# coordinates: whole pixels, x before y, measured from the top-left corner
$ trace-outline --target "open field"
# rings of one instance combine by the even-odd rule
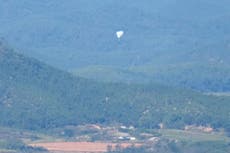
[[[50,143],[40,143],[30,144],[31,146],[36,147],[41,147],[45,148],[50,151],[53,152],[51,151],[57,152],[55,151],[62,152],[99,152],[106,152],[108,148],[108,146],[111,146],[112,149],[114,149],[118,146],[122,148],[126,148],[135,145],[133,146],[140,147],[141,145],[142,144],[124,143],[116,143],[98,142],[52,142]]]
[[[177,129],[162,129],[157,131],[163,135],[161,136],[167,138],[171,139],[175,139],[185,141],[201,142],[204,141],[219,141],[230,142],[230,138],[220,133],[216,132],[211,133],[207,133],[195,131],[175,130]]]
[[[0,153],[16,153],[16,151],[12,150],[0,149]]]

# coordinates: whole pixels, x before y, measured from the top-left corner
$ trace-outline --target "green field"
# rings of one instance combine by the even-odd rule
[[[230,138],[223,134],[224,133],[217,132],[209,133],[194,131],[188,131],[172,129],[161,129],[163,130],[158,130],[159,133],[162,134],[162,137],[166,138],[179,140],[182,141],[200,142],[204,141],[217,141],[230,142]]]

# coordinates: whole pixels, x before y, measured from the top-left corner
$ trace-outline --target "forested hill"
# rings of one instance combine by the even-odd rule
[[[163,122],[167,128],[183,128],[186,124],[210,125],[216,128],[223,127],[227,129],[230,123],[229,112],[230,106],[229,99],[224,97],[218,98],[206,96],[191,91],[174,89],[158,85],[151,84],[147,86],[138,85],[114,84],[109,84],[96,82],[81,78],[75,77],[68,73],[56,69],[40,62],[35,59],[26,57],[13,51],[1,44],[0,51],[0,125],[14,127],[32,129],[40,129],[49,128],[67,125],[73,125],[87,123],[98,123],[105,124],[117,122],[127,125],[132,125],[145,128],[155,128],[159,123]]]
[[[22,53],[36,58],[54,66],[73,72],[81,76],[91,78],[98,80],[105,80],[117,82],[139,82],[139,83],[155,81],[172,85],[185,87],[207,92],[225,92],[230,91],[230,27],[230,16],[229,12],[230,8],[230,0],[146,0],[142,1],[138,0],[42,0],[0,0],[0,35],[6,38],[16,49]],[[124,35],[119,41],[115,33],[119,30],[124,30]]]

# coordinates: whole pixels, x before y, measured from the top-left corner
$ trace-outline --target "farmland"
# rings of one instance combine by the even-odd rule
[[[229,149],[230,138],[226,136],[224,132],[220,130],[218,131],[206,132],[195,129],[182,130],[174,129],[141,129],[130,127],[126,127],[122,125],[112,125],[108,126],[96,125],[80,125],[78,126],[70,126],[62,128],[52,129],[53,133],[50,131],[40,133],[39,132],[20,130],[9,128],[0,128],[1,133],[0,134],[0,148],[1,148],[0,152],[14,153],[18,151],[18,150],[28,152],[28,151],[40,153],[45,153],[49,152],[54,153],[74,153],[87,152],[91,153],[96,152],[108,152],[106,151],[114,152],[119,151],[126,150],[130,148],[135,148],[132,150],[141,150],[144,148],[151,149],[157,151],[162,151],[166,148],[170,150],[173,146],[179,149],[183,150],[187,148],[197,148],[201,147],[205,150],[212,150],[213,148],[213,153],[220,150],[223,152]],[[137,140],[129,140],[130,137],[135,137]],[[71,135],[67,134],[72,130]],[[122,137],[127,139],[121,139]]]
[[[137,147],[141,146],[141,144],[127,143],[118,143],[100,142],[52,142],[50,143],[40,143],[30,144],[31,146],[36,147],[42,147],[47,149],[50,151],[68,152],[105,152],[107,151],[110,146],[112,150],[116,149],[117,147],[124,148],[130,147],[133,146]]]

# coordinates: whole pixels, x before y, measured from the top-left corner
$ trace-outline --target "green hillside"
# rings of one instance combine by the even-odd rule
[[[230,22],[229,18],[230,0],[194,0],[190,1],[178,0],[108,0],[104,1],[100,0],[44,0],[34,1],[22,0],[18,1],[12,0],[0,0],[0,35],[8,40],[10,44],[21,53],[35,58],[45,62],[53,66],[66,70],[73,71],[82,76],[102,81],[105,80],[117,82],[136,82],[143,83],[151,81],[165,83],[175,86],[185,87],[207,92],[225,92],[230,91],[230,75],[229,71],[230,63],[230,54],[229,50],[230,46]],[[114,33],[119,30],[124,30],[124,35],[119,41]],[[95,65],[106,67],[105,71],[97,70],[97,75],[95,75]],[[107,74],[108,67],[113,73]],[[85,73],[86,68],[88,72]]]
[[[209,125],[215,128],[222,128],[229,129],[230,117],[229,115],[230,109],[229,97],[215,97],[203,95],[199,93],[188,90],[182,90],[156,84],[142,85],[115,83],[101,83],[81,78],[76,77],[70,74],[56,69],[40,62],[35,59],[26,57],[13,51],[1,44],[0,53],[0,125],[5,126],[32,129],[42,129],[58,127],[69,125],[76,125],[86,123],[97,123],[106,124],[119,122],[128,125],[132,125],[142,128],[157,128],[159,123],[163,122],[166,128],[183,128],[186,124]]]
[[[124,68],[117,68],[100,65],[96,66],[90,66],[83,68],[74,69],[69,71],[75,75],[99,81],[112,82],[138,83],[143,84],[153,82],[157,82],[161,84],[165,84],[181,88],[189,88],[200,91],[205,92],[228,92],[230,89],[230,70],[229,66],[225,64],[215,63],[210,64],[206,65],[199,63],[185,63],[181,64],[173,64],[165,66],[157,65],[154,66],[149,64],[149,65],[138,66],[126,69]]]

